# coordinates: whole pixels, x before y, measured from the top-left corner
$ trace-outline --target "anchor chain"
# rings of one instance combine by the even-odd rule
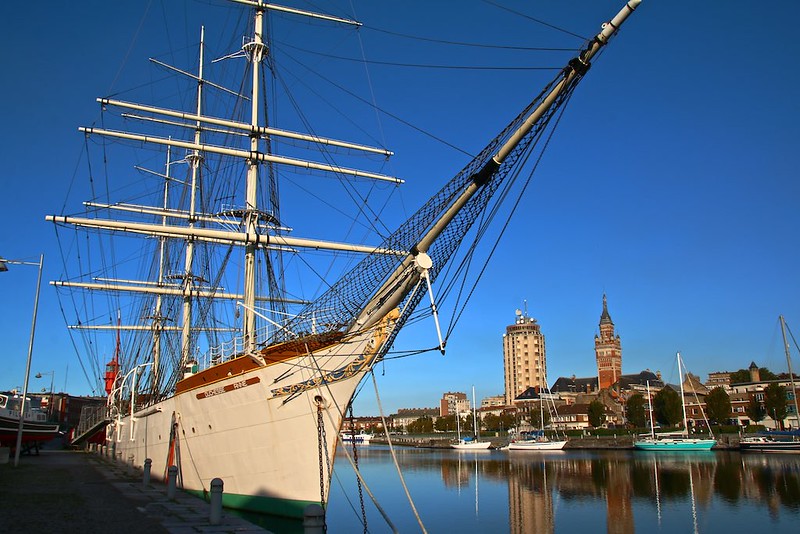
[[[317,423],[318,445],[319,470],[320,480],[320,505],[326,510],[325,495],[325,471],[330,472],[330,464],[328,456],[326,434],[323,417],[323,408],[322,403],[317,403]],[[323,523],[323,530],[327,533],[327,523]],[[324,451],[324,461],[323,458],[323,449]]]
[[[358,456],[356,443],[354,422],[352,406],[351,404],[349,407],[349,414],[351,437],[352,452],[354,468],[358,472]],[[362,521],[364,529],[364,534],[368,534],[368,526],[364,503],[361,479],[356,477]]]

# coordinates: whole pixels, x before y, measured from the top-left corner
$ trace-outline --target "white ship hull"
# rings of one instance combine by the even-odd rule
[[[221,478],[224,483],[223,504],[228,507],[300,518],[307,504],[326,502],[336,446],[344,412],[359,382],[372,363],[372,354],[387,331],[379,328],[314,355],[318,364],[327,364],[327,384],[314,387],[319,381],[320,372],[286,372],[291,369],[311,369],[310,362],[297,359],[263,366],[185,391],[136,413],[132,424],[130,415],[118,418],[109,428],[109,438],[118,458],[140,468],[149,457],[152,477],[166,478],[168,466],[175,465],[179,468],[179,482],[184,490],[205,495],[213,478]],[[323,444],[323,465],[320,467],[320,440]],[[320,412],[317,406],[321,406],[322,435],[318,426]],[[171,429],[174,423],[177,439],[171,439]],[[293,398],[287,391],[297,392]]]
[[[542,441],[538,440],[522,440],[509,443],[507,450],[545,451],[562,450],[566,443],[566,440],[558,440],[554,441],[546,440]]]
[[[491,446],[491,442],[487,441],[475,441],[477,440],[470,441],[460,440],[459,442],[451,444],[450,447],[454,449],[461,450],[488,450]]]

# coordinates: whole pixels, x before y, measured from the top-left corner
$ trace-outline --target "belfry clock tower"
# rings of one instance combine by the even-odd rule
[[[595,336],[595,349],[598,373],[598,377],[599,389],[605,389],[615,384],[622,374],[621,367],[621,343],[619,335],[615,335],[615,327],[608,311],[606,295],[603,293],[603,308],[599,324],[600,334]]]

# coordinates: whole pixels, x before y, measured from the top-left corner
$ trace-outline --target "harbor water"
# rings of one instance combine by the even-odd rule
[[[395,447],[395,454],[414,508],[405,493],[388,445],[370,445],[357,447],[357,465],[367,486],[361,489],[368,533],[393,532],[384,514],[398,532],[421,532],[420,521],[428,532],[517,533],[581,532],[650,533],[795,531],[800,521],[800,455],[747,453],[724,451],[670,453],[623,450],[573,450],[546,453],[496,450],[469,452],[451,450]],[[357,479],[350,461],[340,448],[337,456],[327,516],[328,533],[364,532]],[[274,532],[295,531],[290,524],[278,525],[267,520],[262,524]],[[380,507],[372,503],[370,492]]]

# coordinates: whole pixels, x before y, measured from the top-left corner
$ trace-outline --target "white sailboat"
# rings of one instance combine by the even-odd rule
[[[654,433],[652,403],[650,408],[651,434],[634,442],[634,447],[639,450],[656,451],[709,451],[717,443],[713,436],[710,438],[689,437],[684,393],[681,355],[677,352],[677,358],[683,421],[683,431],[676,433]],[[648,381],[648,399],[650,402],[649,385]]]
[[[473,407],[472,411],[473,419],[473,428],[475,433],[474,437],[462,437],[460,426],[460,415],[456,409],[457,441],[450,444],[451,448],[461,450],[488,450],[491,446],[491,441],[480,441],[480,429],[477,422],[477,407],[475,399],[475,390],[473,385],[472,391]]]
[[[779,319],[788,371],[792,396],[794,400],[795,430],[787,433],[766,433],[762,435],[746,436],[740,440],[740,451],[745,452],[786,453],[800,454],[800,433],[797,429],[797,423],[800,419],[800,405],[798,405],[797,393],[792,367],[790,349],[786,333],[787,326],[784,317],[780,314]]]
[[[231,0],[227,9],[251,9],[249,33],[240,50],[211,63],[205,60],[203,31],[196,71],[156,63],[192,90],[169,88],[176,105],[137,103],[115,98],[100,98],[104,126],[81,128],[90,145],[103,151],[98,167],[122,150],[141,149],[150,160],[166,151],[166,170],[129,180],[125,188],[148,187],[157,201],[144,205],[144,191],[129,202],[94,198],[77,215],[48,215],[62,236],[86,235],[87,251],[63,262],[81,270],[52,283],[63,293],[100,296],[109,309],[121,308],[128,319],[118,326],[103,323],[99,304],[80,306],[73,327],[78,331],[122,332],[124,348],[110,382],[107,441],[117,456],[136,467],[151,459],[153,476],[165,476],[169,466],[177,466],[183,489],[205,496],[214,477],[224,479],[224,506],[298,517],[309,503],[327,503],[338,434],[359,383],[388,352],[403,325],[423,314],[415,311],[427,292],[432,303],[427,313],[436,319],[433,283],[464,274],[446,271],[447,262],[476,250],[461,243],[483,236],[484,215],[495,209],[534,150],[542,150],[555,117],[589,69],[590,63],[641,1],[630,0],[523,111],[416,213],[392,233],[374,225],[376,213],[366,203],[372,184],[398,184],[400,180],[377,170],[358,170],[346,164],[355,156],[390,157],[388,149],[280,127],[262,90],[266,74],[273,74],[276,88],[287,83],[278,77],[267,17],[311,17],[315,24],[358,25],[355,21],[254,0]],[[312,196],[340,215],[343,206],[327,196],[330,184],[342,185],[349,202],[359,209],[357,216],[337,226],[332,220],[308,229]],[[374,230],[376,242],[349,242],[330,236],[337,227],[352,236],[355,221]],[[280,181],[288,177],[302,205],[294,211],[282,211]],[[243,82],[229,89],[216,82],[215,72],[227,73],[244,64]],[[124,254],[111,253],[107,237],[139,241]],[[303,184],[309,173],[335,177],[315,190]],[[315,238],[298,236],[286,220],[291,216]],[[317,260],[322,253],[346,263],[335,268]],[[317,279],[295,278],[289,266],[311,272]],[[143,275],[127,271],[115,259],[140,266]],[[135,132],[105,126],[122,118]],[[126,175],[119,169],[105,176],[109,183]],[[341,272],[337,282],[327,282],[321,274]],[[302,297],[310,285],[318,289],[314,300]],[[321,157],[301,156],[307,149],[320,151]],[[89,259],[102,259],[102,267],[89,267]],[[178,161],[187,171],[177,176]],[[96,245],[88,236],[103,237]]]
[[[530,437],[519,439],[515,439],[509,442],[506,450],[545,451],[551,451],[562,450],[567,443],[567,439],[552,439],[545,434],[544,430],[545,424],[544,411],[545,395],[543,386],[546,384],[546,377],[543,376],[539,392],[540,422],[540,427],[536,433]],[[551,394],[548,389],[547,397],[553,403]],[[552,408],[555,410],[554,402]]]

